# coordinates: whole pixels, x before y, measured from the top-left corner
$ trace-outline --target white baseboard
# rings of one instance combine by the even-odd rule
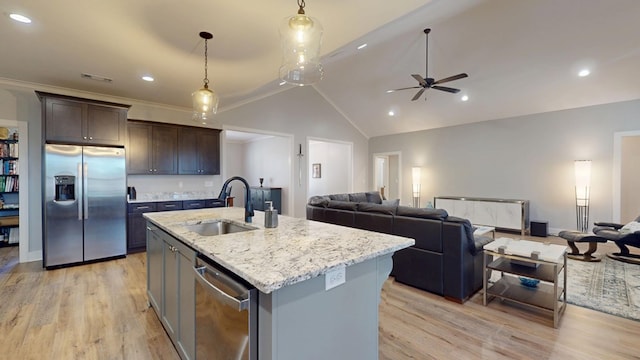
[[[35,251],[29,252],[26,254],[26,258],[24,259],[21,258],[20,261],[22,263],[27,262],[40,261],[44,258],[42,256],[42,252],[41,250],[39,251]]]

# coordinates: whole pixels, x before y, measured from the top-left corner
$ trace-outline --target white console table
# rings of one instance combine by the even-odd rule
[[[525,200],[465,197],[441,196],[434,197],[434,207],[446,210],[449,215],[468,219],[473,224],[488,226],[504,230],[519,230],[523,237],[529,229],[529,201]]]

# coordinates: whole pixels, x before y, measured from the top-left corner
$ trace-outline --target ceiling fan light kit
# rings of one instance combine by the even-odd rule
[[[208,71],[207,64],[208,60],[207,55],[208,50],[207,43],[213,36],[210,32],[200,32],[199,35],[205,42],[205,75],[203,80],[204,84],[202,88],[192,93],[193,111],[193,120],[202,124],[207,124],[217,111],[219,99],[217,94],[213,90],[209,89]]]
[[[417,93],[413,96],[412,101],[418,100],[427,89],[434,89],[456,94],[461,91],[456,88],[441,86],[439,84],[457,80],[468,77],[467,73],[462,73],[444,78],[437,81],[433,78],[428,77],[428,36],[431,30],[428,28],[424,30],[426,37],[425,44],[426,42],[425,69],[425,78],[418,74],[412,74],[411,76],[418,81],[418,86],[408,87],[396,89],[388,90],[387,93],[403,90],[414,89],[419,89]]]
[[[304,0],[297,0],[299,9],[296,15],[285,18],[280,28],[280,33],[283,55],[282,65],[279,70],[279,78],[287,83],[301,86],[310,85],[319,81],[324,77],[324,71],[320,59],[320,52],[323,30],[322,26],[317,19],[310,17],[305,14],[304,8],[306,4]]]

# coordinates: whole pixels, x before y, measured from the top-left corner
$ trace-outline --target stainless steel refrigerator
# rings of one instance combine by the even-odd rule
[[[45,180],[43,200],[44,204],[43,245],[43,266],[49,268],[97,260],[124,256],[126,252],[126,183],[125,150],[121,148],[45,144],[44,170]]]

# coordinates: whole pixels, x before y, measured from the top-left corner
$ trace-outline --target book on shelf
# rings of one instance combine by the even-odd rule
[[[0,175],[18,175],[19,173],[19,163],[17,159],[15,160],[0,160]]]

